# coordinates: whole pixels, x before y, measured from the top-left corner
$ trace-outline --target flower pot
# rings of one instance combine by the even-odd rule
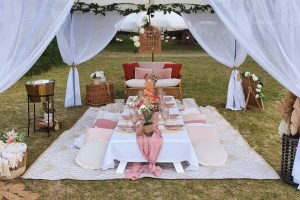
[[[94,83],[94,85],[100,85],[102,83],[100,79],[93,79]]]
[[[149,137],[151,137],[153,134],[153,124],[148,124],[150,125],[144,125],[144,126],[143,130],[145,135]]]

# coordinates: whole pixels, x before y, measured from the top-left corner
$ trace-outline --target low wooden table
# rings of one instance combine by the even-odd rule
[[[115,102],[114,101],[113,84],[108,83],[104,83],[102,84],[96,85],[94,84],[86,85],[86,92],[85,103],[92,106],[98,106],[107,104]]]

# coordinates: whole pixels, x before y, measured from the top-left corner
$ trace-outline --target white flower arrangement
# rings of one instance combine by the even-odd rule
[[[137,48],[141,47],[140,46],[140,42],[139,41],[135,41],[137,42],[134,42],[134,46]]]
[[[246,77],[251,78],[253,81],[257,82],[257,85],[255,89],[256,93],[255,97],[258,98],[256,99],[263,98],[264,96],[264,94],[262,92],[263,87],[263,83],[257,75],[253,73],[252,75],[251,73],[247,71],[241,74],[243,76],[241,77]]]
[[[142,26],[140,29],[139,27],[139,32],[140,34],[144,34],[145,32],[145,30]]]
[[[0,132],[0,141],[4,142],[6,144],[10,144],[18,142],[25,143],[26,141],[26,135],[23,133],[15,132],[15,130],[13,129],[10,131]]]
[[[139,41],[139,36],[133,36],[132,38],[133,42]]]
[[[116,38],[116,41],[121,42],[123,42],[123,40],[119,38]]]
[[[244,75],[244,77],[248,77],[252,74],[249,72],[245,72]]]
[[[103,71],[98,71],[91,73],[90,78],[95,79],[99,79],[104,81],[105,83],[106,80],[105,75]]]

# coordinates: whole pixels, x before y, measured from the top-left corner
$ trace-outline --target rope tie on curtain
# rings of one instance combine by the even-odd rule
[[[240,74],[238,68],[239,67],[233,67],[233,71],[236,71],[237,73],[237,80],[240,81],[241,79]]]

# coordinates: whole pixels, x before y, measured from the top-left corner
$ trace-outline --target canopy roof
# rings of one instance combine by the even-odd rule
[[[114,4],[149,4],[149,0],[110,0],[79,0],[79,2],[84,2],[82,3],[90,4],[92,3],[97,4],[100,6],[104,6]],[[161,4],[187,4],[202,5],[206,5],[208,4],[206,0],[152,0],[151,3],[152,4],[156,5]]]
[[[173,12],[164,14],[162,11],[156,11],[153,18],[151,18],[151,24],[158,28],[162,31],[175,31],[187,29],[187,27],[182,17],[179,15]],[[124,18],[121,23],[119,31],[134,32],[138,32],[138,29],[143,25],[142,18],[148,15],[147,14],[146,12],[142,12],[138,13],[133,13]]]

